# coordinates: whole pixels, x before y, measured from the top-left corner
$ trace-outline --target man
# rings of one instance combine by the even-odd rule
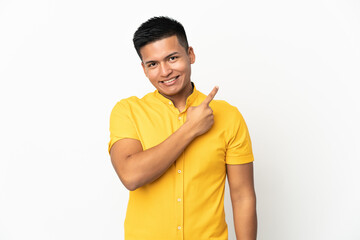
[[[154,17],[141,25],[135,33],[133,39],[144,73],[156,89],[142,98],[132,97],[119,101],[112,110],[110,121],[110,135],[109,150],[113,166],[121,181],[130,192],[125,222],[125,240],[161,240],[184,239],[189,240],[228,239],[228,233],[224,210],[224,186],[227,173],[230,190],[237,239],[245,240],[256,239],[257,224],[256,213],[256,200],[253,182],[253,157],[250,138],[245,122],[237,108],[223,101],[213,99],[219,87],[214,88],[208,96],[198,91],[191,79],[191,65],[196,61],[193,48],[189,47],[184,29],[180,23],[167,17]]]

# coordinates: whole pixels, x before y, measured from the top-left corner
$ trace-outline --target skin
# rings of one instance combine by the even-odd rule
[[[157,90],[164,96],[172,101],[177,109],[178,107],[181,112],[185,106],[186,99],[192,92],[192,87],[190,79],[191,71],[191,66],[195,61],[195,55],[192,47],[189,47],[186,51],[179,43],[176,36],[172,36],[146,45],[140,50],[142,58],[142,67],[146,76]],[[162,82],[176,77],[175,84],[168,86]]]
[[[233,215],[236,237],[237,239],[244,240],[255,240],[257,235],[257,224],[256,201],[256,197],[254,188],[253,173],[253,163],[247,163],[249,164],[231,165],[226,165],[231,199],[232,203]]]
[[[193,107],[189,107],[187,111],[187,118],[184,124],[164,141],[158,145],[143,151],[140,141],[133,139],[122,139],[116,142],[112,147],[110,153],[112,163],[117,174],[126,188],[131,191],[152,182],[164,174],[191,142],[199,136],[207,132],[212,126],[214,122],[213,111],[209,105],[218,91],[218,87],[215,87],[206,98],[199,106]],[[195,61],[195,55],[192,47],[185,49],[179,43],[176,36],[171,36],[145,45],[140,51],[142,58],[141,64],[145,74],[150,81],[159,92],[161,94],[173,102],[175,107],[181,112],[185,107],[187,97],[192,93],[192,89],[190,77],[191,73],[191,66]],[[246,240],[252,240],[256,239],[257,224],[256,213],[256,200],[253,181],[253,166],[250,162],[249,164],[231,165],[226,166],[229,185],[233,209],[234,221],[237,239]],[[175,78],[177,79],[171,84],[166,85],[163,81],[169,80]]]

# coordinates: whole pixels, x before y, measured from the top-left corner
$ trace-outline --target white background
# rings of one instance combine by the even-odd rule
[[[360,239],[359,147],[360,13],[360,2],[356,0],[250,1],[135,1],[124,4],[120,1],[51,0],[16,1],[0,0],[0,147],[0,240],[123,239],[123,224],[129,192],[122,185],[112,167],[107,151],[109,119],[111,109],[118,100],[134,95],[141,97],[154,89],[144,75],[132,43],[132,35],[139,25],[152,16],[167,15],[182,22],[197,56],[192,78],[198,89],[206,94],[217,84],[221,87],[215,99],[223,99],[238,107],[247,122],[253,143],[256,187],[259,224],[258,239],[263,240],[356,240]],[[225,206],[230,239],[235,239],[228,187]]]

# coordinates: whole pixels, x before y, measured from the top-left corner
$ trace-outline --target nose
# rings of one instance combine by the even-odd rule
[[[170,75],[172,72],[172,70],[168,63],[162,63],[160,67],[161,67],[161,75],[162,77],[166,77]]]

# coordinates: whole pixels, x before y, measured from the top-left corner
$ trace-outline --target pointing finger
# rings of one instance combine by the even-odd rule
[[[216,85],[213,89],[205,99],[202,103],[207,105],[211,104],[210,103],[213,99],[218,91],[219,87],[217,86]]]

